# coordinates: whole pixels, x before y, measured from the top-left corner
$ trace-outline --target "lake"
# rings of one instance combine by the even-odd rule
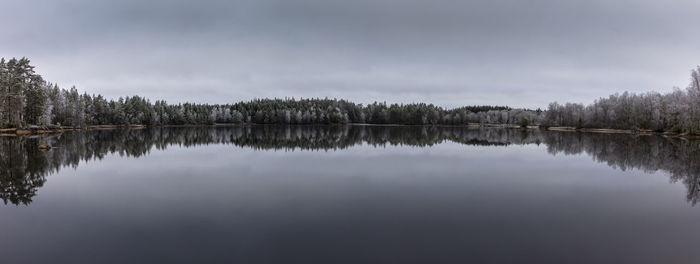
[[[34,137],[0,137],[0,222],[0,252],[3,263],[700,263],[696,246],[700,241],[700,142],[654,136],[454,127],[309,126],[226,126],[84,131]],[[50,151],[39,151],[40,143],[54,146]]]

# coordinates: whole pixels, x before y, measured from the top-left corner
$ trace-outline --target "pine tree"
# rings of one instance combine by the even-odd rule
[[[43,86],[43,81],[40,76],[35,75],[31,77],[31,81],[26,87],[24,93],[26,100],[24,106],[24,117],[27,124],[42,124],[42,118],[47,107],[46,104],[47,99],[46,92]]]

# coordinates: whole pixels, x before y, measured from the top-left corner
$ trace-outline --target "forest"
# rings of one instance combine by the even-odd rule
[[[690,85],[684,90],[677,88],[671,93],[664,94],[653,92],[644,94],[622,93],[599,99],[588,105],[577,103],[551,103],[546,110],[519,109],[502,106],[468,106],[449,109],[425,103],[399,104],[390,104],[379,102],[363,105],[340,99],[258,99],[230,104],[202,104],[184,103],[170,104],[162,100],[151,101],[137,95],[110,99],[95,94],[79,93],[75,87],[65,89],[44,80],[34,69],[27,58],[5,60],[0,60],[0,128],[24,128],[34,126],[62,126],[79,127],[95,125],[115,125],[119,126],[140,125],[152,126],[175,125],[211,125],[219,123],[282,124],[345,124],[350,123],[424,125],[505,124],[520,126],[537,125],[546,127],[561,126],[580,128],[601,128],[643,130],[696,134],[700,132],[700,67],[692,71]]]
[[[637,94],[625,92],[621,94],[613,94],[606,98],[601,98],[589,105],[574,103],[559,104],[555,102],[550,103],[542,121],[542,125],[551,126],[567,126],[581,128],[609,128],[613,129],[648,130],[663,132],[686,133],[696,135],[700,133],[700,66],[691,71],[691,81],[686,89],[674,88],[673,92],[664,94],[656,92],[650,92],[642,94]]]
[[[100,95],[81,94],[75,87],[64,89],[44,80],[40,75],[34,72],[34,68],[26,58],[0,60],[0,98],[2,105],[0,112],[0,128],[25,127],[32,125],[44,126],[53,125],[79,127],[93,125],[206,125],[220,123],[293,124],[334,124],[355,123],[421,125],[458,125],[470,122],[475,123],[521,124],[524,120],[530,122],[537,122],[542,116],[542,110],[513,109],[502,106],[469,106],[452,109],[446,109],[430,104],[421,103],[409,104],[391,104],[376,102],[365,105],[337,99],[259,99],[231,104],[198,104],[186,103],[170,104],[160,99],[154,102],[139,96],[129,96],[116,99],[108,99]]]

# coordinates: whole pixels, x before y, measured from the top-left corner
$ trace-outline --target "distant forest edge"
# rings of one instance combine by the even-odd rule
[[[692,70],[690,85],[684,90],[676,88],[673,92],[665,94],[654,92],[641,94],[627,93],[611,95],[607,98],[601,98],[588,105],[573,103],[550,103],[547,110],[518,109],[502,106],[470,106],[448,109],[426,103],[398,104],[374,103],[365,105],[337,99],[259,99],[231,104],[169,104],[161,99],[154,102],[139,96],[128,96],[114,100],[105,98],[101,95],[80,94],[75,87],[64,89],[43,79],[26,58],[5,60],[3,57],[0,61],[0,128],[18,128],[64,126],[79,127],[95,125],[145,125],[149,126],[170,125],[200,125],[222,123],[287,124],[334,124],[357,123],[413,125],[464,125],[469,123],[486,124],[502,124],[523,126],[534,125],[547,127],[558,126],[581,128],[593,128],[639,130],[680,133],[695,135],[700,134],[700,67]]]

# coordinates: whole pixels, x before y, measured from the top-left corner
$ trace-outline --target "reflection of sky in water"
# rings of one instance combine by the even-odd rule
[[[604,163],[593,162],[589,155],[552,155],[547,152],[548,145],[483,146],[446,142],[430,147],[396,146],[377,147],[358,145],[340,151],[264,151],[232,145],[211,144],[188,148],[173,146],[136,158],[110,154],[100,161],[82,163],[76,169],[66,168],[46,177],[47,181],[29,206],[0,206],[0,224],[4,226],[0,244],[8,263],[70,262],[75,263],[171,262],[316,263],[414,262],[573,263],[691,263],[699,261],[693,246],[700,240],[698,209],[683,201],[687,188],[682,184],[669,184],[669,172],[648,173],[638,170],[614,170]]]

